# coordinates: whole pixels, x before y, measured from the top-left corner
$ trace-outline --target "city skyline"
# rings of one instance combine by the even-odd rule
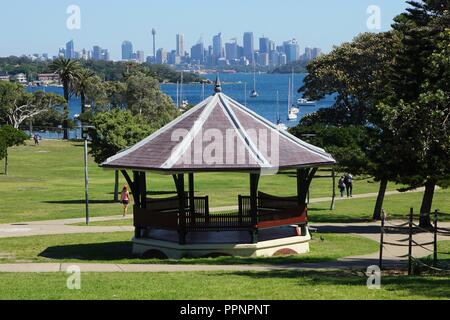
[[[189,3],[185,1],[173,0],[170,5],[152,1],[135,1],[109,3],[107,5],[80,0],[75,4],[81,8],[81,30],[70,30],[66,28],[66,21],[69,16],[65,11],[71,3],[67,0],[56,3],[44,0],[38,6],[21,4],[10,2],[3,4],[2,8],[5,13],[0,22],[0,26],[4,29],[18,21],[27,21],[33,28],[19,28],[14,37],[9,33],[1,33],[0,38],[1,43],[0,56],[40,53],[46,52],[55,55],[54,48],[63,47],[68,40],[73,39],[79,48],[90,48],[95,45],[110,49],[110,55],[113,60],[121,60],[121,41],[126,40],[132,41],[135,47],[149,55],[153,53],[151,29],[158,31],[156,48],[173,48],[174,36],[179,33],[185,35],[183,40],[186,51],[198,42],[198,38],[209,39],[221,32],[224,44],[234,38],[241,38],[242,28],[253,31],[256,47],[260,37],[266,36],[278,43],[294,38],[298,40],[302,48],[309,46],[322,48],[324,52],[330,51],[332,46],[350,40],[359,33],[368,31],[366,23],[368,17],[367,8],[373,4],[380,6],[382,16],[380,32],[389,29],[393,17],[402,11],[407,5],[402,1],[396,2],[385,0],[381,1],[349,0],[351,5],[342,6],[330,0],[325,0],[315,3],[306,3],[296,0],[285,0],[282,5],[275,5],[269,1],[240,1],[232,0],[222,7],[218,16],[214,17],[215,11],[211,9],[210,2],[201,0]],[[233,23],[229,24],[226,19],[219,18],[233,16]],[[45,14],[54,18],[43,20],[38,18]],[[254,14],[254,8],[258,8],[258,15]]]

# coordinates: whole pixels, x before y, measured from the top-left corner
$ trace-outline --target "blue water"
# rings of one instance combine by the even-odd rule
[[[330,107],[334,102],[334,96],[328,96],[324,99],[317,102],[316,106],[301,107],[297,121],[287,121],[288,109],[288,85],[291,75],[287,74],[256,74],[257,90],[260,96],[256,98],[250,98],[250,93],[253,88],[253,74],[237,73],[239,74],[220,74],[220,78],[222,82],[223,93],[229,96],[269,120],[276,123],[278,118],[289,127],[297,125],[301,118],[306,114],[317,111],[320,108]],[[185,84],[183,87],[183,95],[182,100],[187,100],[190,104],[195,105],[203,100],[203,94],[202,85],[198,84]],[[80,103],[80,99],[76,97],[72,97],[69,102],[69,114],[72,119],[75,115],[81,113]],[[303,85],[305,74],[294,74],[294,101],[301,97],[296,90]],[[176,100],[176,84],[161,84],[161,90],[172,98],[175,103]],[[31,92],[38,90],[42,90],[58,94],[63,96],[63,87],[31,87],[27,89]],[[206,98],[213,93],[214,85],[205,85],[204,93]],[[203,75],[210,80],[215,80],[216,74]],[[279,107],[277,107],[277,90],[279,95]],[[247,83],[247,92],[245,92],[245,83]]]

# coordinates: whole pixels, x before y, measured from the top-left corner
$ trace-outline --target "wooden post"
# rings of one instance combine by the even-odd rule
[[[335,210],[336,191],[336,175],[334,167],[332,170],[332,176],[333,184],[332,189],[333,187],[332,196],[332,200],[330,208],[330,210]]]
[[[382,270],[383,264],[383,257],[384,239],[384,235],[385,229],[384,231],[385,223],[385,212],[386,211],[382,210],[381,224],[380,235],[380,247],[379,262],[379,266],[380,270]]]
[[[179,174],[177,178],[177,188],[179,200],[179,227],[178,231],[179,235],[179,244],[182,245],[186,244],[186,214],[185,191],[184,174]]]
[[[146,209],[147,207],[147,191],[146,174],[145,172],[141,172],[139,177],[140,191],[140,196],[141,208]]]
[[[251,211],[252,223],[253,229],[251,233],[252,237],[252,243],[257,243],[258,241],[258,227],[257,229],[258,221],[258,207],[257,209],[258,186],[260,175],[258,174],[250,174],[250,203]]]
[[[413,208],[410,209],[409,222],[409,237],[408,256],[408,275],[412,275],[412,258],[413,232]]]
[[[190,217],[193,223],[195,223],[195,216],[196,212],[195,205],[195,186],[194,175],[195,174],[191,173],[188,175],[189,181],[189,201]]]
[[[115,170],[115,176],[114,193],[114,202],[119,202],[119,195],[118,197],[119,189],[119,171],[117,170]]]
[[[435,210],[434,219],[434,234],[433,253],[433,266],[436,267],[437,265],[438,246],[438,210]]]

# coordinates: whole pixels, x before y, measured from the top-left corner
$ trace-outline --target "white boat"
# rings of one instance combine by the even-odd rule
[[[259,95],[256,89],[256,67],[254,63],[254,77],[253,81],[254,83],[254,87],[250,95],[251,98],[257,98]]]
[[[288,100],[288,119],[289,121],[293,121],[297,119],[298,117],[299,109],[294,107],[293,100],[293,80],[294,82],[293,75],[289,80]]]
[[[314,106],[316,105],[316,101],[310,101],[306,99],[302,98],[301,98],[297,100],[297,104],[300,106]]]
[[[276,126],[279,131],[287,131],[288,129],[288,128],[285,124],[280,122],[280,124],[279,122]]]
[[[292,106],[290,109],[290,113],[291,112],[295,114],[298,114],[300,111],[300,109],[296,107]]]

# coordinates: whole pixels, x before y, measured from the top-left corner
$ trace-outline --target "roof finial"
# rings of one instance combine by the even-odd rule
[[[219,74],[218,72],[217,74],[215,84],[214,91],[215,93],[219,93],[223,91],[222,90]]]

